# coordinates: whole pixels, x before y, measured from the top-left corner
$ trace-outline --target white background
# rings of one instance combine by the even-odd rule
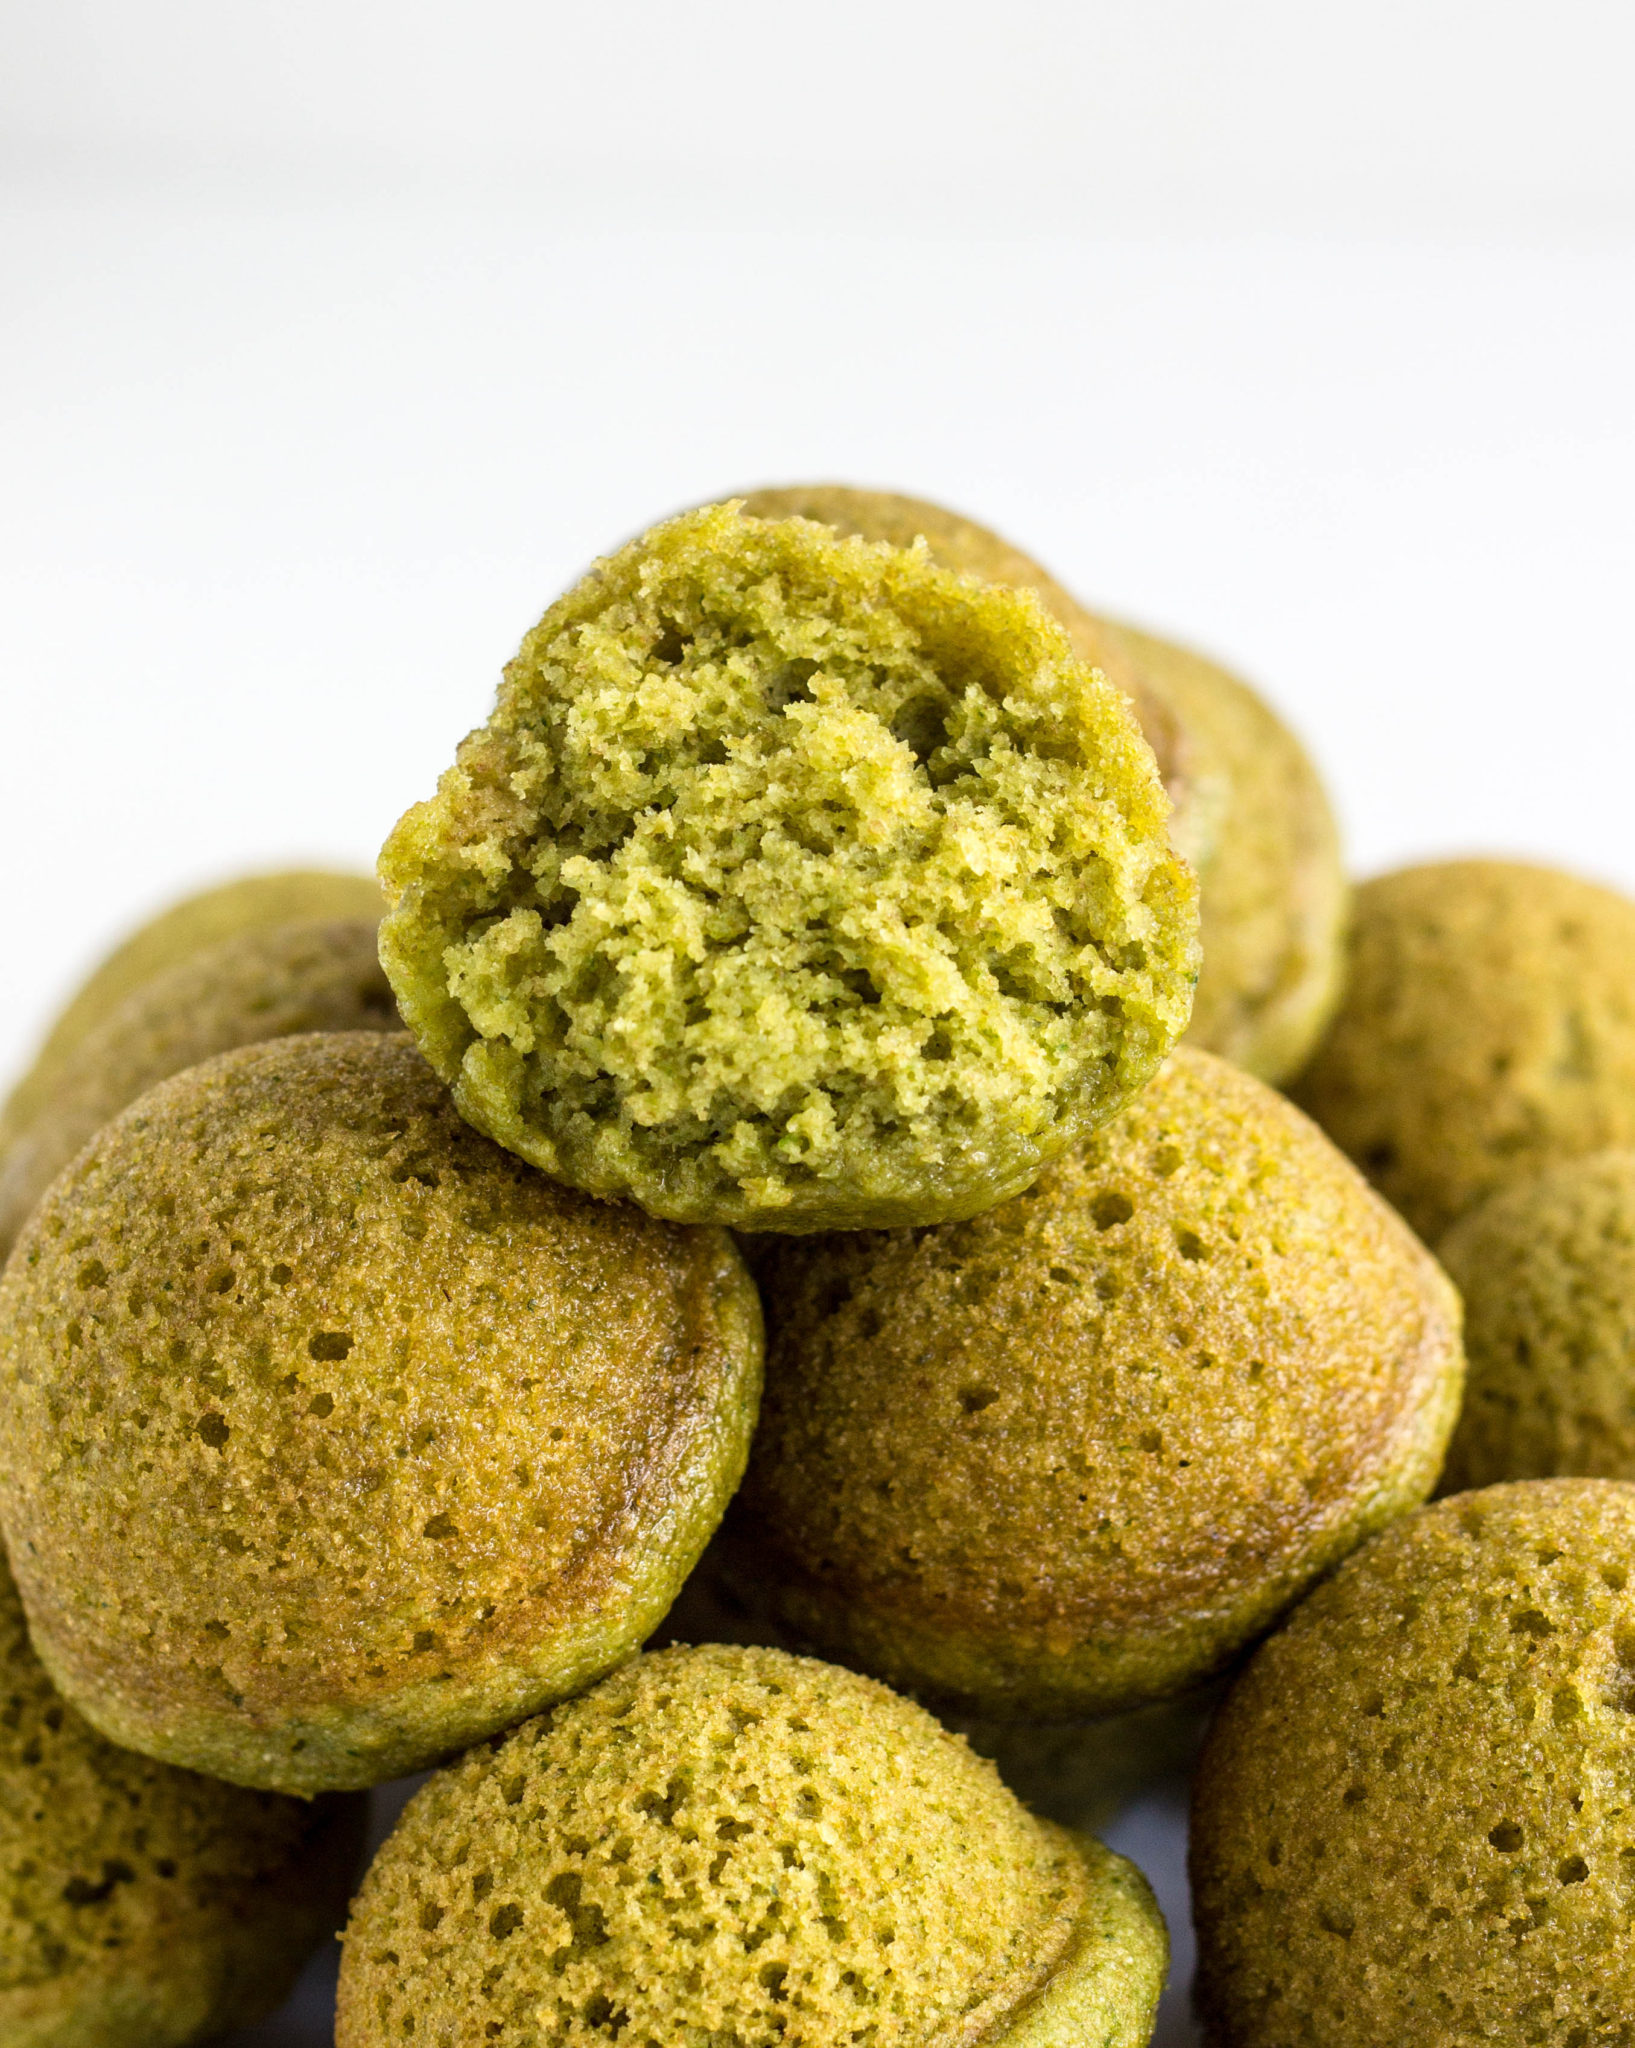
[[[1143,1],[1119,5],[604,0],[575,9],[491,0],[3,0],[0,13],[0,870],[7,882],[0,1078],[14,1070],[73,981],[134,918],[223,873],[301,858],[365,865],[400,808],[429,789],[526,626],[585,561],[671,508],[758,482],[840,478],[938,497],[1001,528],[1095,604],[1200,643],[1240,665],[1303,730],[1333,782],[1357,871],[1451,850],[1527,852],[1635,887],[1629,780],[1635,725],[1635,13],[1626,0]]]

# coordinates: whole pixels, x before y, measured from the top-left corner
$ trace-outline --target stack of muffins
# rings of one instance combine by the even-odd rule
[[[974,523],[918,501],[822,485],[682,513],[600,562],[525,639],[489,719],[389,838],[374,882],[296,873],[211,890],[145,928],[91,978],[0,1115],[0,1490],[11,1701],[0,1735],[0,1845],[13,1906],[0,1940],[0,2042],[48,2048],[178,2048],[268,2011],[347,1906],[338,2043],[648,2048],[1139,2048],[1151,2038],[1168,1943],[1144,1880],[1090,1833],[1138,1786],[1193,1759],[1199,2017],[1217,2048],[1635,2040],[1635,904],[1567,875],[1494,861],[1414,869],[1348,893],[1324,790],[1300,746],[1247,685],[1195,655],[1088,613],[1037,565]],[[357,1885],[365,1788],[433,1770]]]

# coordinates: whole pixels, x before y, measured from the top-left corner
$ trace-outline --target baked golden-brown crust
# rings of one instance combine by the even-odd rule
[[[965,1224],[756,1247],[769,1321],[767,1400],[745,1485],[727,1527],[796,1636],[963,1711],[1020,1719],[1119,1711],[1187,1688],[1221,1666],[1360,1539],[1427,1495],[1439,1469],[1463,1379],[1456,1296],[1430,1255],[1315,1128],[1280,1096],[1222,1061],[1181,1048],[1137,1101],[1021,1196]]]
[[[862,1677],[773,1650],[714,1646],[646,1655],[572,1703],[455,1763],[418,1794],[369,1872],[347,1931],[337,2031],[339,2048],[491,2038],[533,2048],[618,2040],[632,2048],[789,2039],[824,2048],[865,2040],[879,2048],[1066,2048],[1087,2041],[1134,2048],[1148,2039],[1165,1960],[1162,1924],[1138,1874],[1104,1849],[1031,1818],[980,1759],[917,1708]]]
[[[1132,627],[1106,625],[1144,675],[1149,692],[1166,700],[1188,738],[1192,785],[1186,850],[1199,875],[1202,966],[1186,1043],[1226,1058],[1278,1086],[1305,1065],[1339,1001],[1350,893],[1334,814],[1313,761],[1294,734],[1246,682],[1198,654]]]
[[[1449,1492],[1510,1480],[1563,1475],[1635,1480],[1635,1151],[1596,1153],[1505,1184],[1466,1213],[1442,1241],[1439,1254],[1464,1298],[1469,1372],[1464,1406],[1451,1444],[1442,1489]]]
[[[298,1791],[369,1784],[423,1765],[590,1682],[648,1635],[707,1539],[741,1471],[759,1392],[760,1328],[755,1290],[726,1234],[675,1227],[562,1189],[468,1128],[406,1037],[357,1032],[286,1039],[229,1053],[159,1085],[105,1129],[37,1209],[0,1283],[0,1504],[37,1646],[61,1689],[114,1740],[236,1781]]]
[[[59,1054],[48,1094],[14,1145],[0,1157],[0,1262],[46,1187],[105,1123],[154,1084],[221,1052],[246,1044],[304,1032],[396,1028],[395,1004],[378,959],[377,918],[250,927],[155,973]]]
[[[51,1095],[59,1067],[86,1033],[100,1024],[148,979],[172,968],[195,953],[245,931],[270,928],[298,921],[345,919],[378,920],[384,905],[378,882],[368,876],[317,870],[288,870],[238,878],[182,900],[141,926],[104,959],[77,991],[53,1025],[34,1062],[0,1108],[0,1156],[27,1127]]]
[[[340,1795],[310,1804],[230,1786],[158,1763],[108,1743],[57,1695],[29,1644],[22,1607],[8,1571],[0,1561],[0,1859],[7,1911],[0,1918],[0,2037],[12,2048],[178,2048],[261,2018],[281,2000],[307,1955],[339,1924],[362,1849],[364,1802]]]
[[[1617,892],[1553,869],[1505,860],[1465,860],[1411,867],[1371,880],[1356,891],[1343,1001],[1313,1059],[1291,1092],[1432,1244],[1470,1205],[1504,1181],[1590,1151],[1635,1144],[1635,903]]]
[[[1635,2022],[1635,1949],[1629,1940],[1632,1843],[1629,1786],[1635,1778],[1635,1486],[1594,1479],[1514,1484],[1458,1495],[1400,1523],[1353,1557],[1258,1651],[1214,1722],[1195,1782],[1190,1861],[1200,1962],[1195,1996],[1215,2048],[1552,2048],[1629,2042]]]

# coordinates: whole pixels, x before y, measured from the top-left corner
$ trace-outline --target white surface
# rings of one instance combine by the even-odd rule
[[[428,790],[524,629],[583,561],[673,507],[750,483],[838,477],[939,497],[998,526],[1092,600],[1238,662],[1302,728],[1332,780],[1358,870],[1458,849],[1528,852],[1635,886],[1629,806],[1635,477],[1635,14],[1624,0],[1403,0],[1314,8],[1304,0],[1160,0],[1134,6],[837,0],[820,14],[744,0],[583,7],[419,0],[0,0],[0,869],[8,881],[0,1081],[9,1076],[76,979],[132,920],[224,872],[305,858],[366,865],[398,810]],[[1178,1942],[1159,2048],[1188,2041],[1180,1809],[1162,1797],[1126,1814],[1113,1837],[1154,1876]],[[258,2044],[326,2043],[329,1960]]]

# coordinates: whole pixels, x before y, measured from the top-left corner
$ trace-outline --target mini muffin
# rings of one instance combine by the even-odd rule
[[[921,535],[941,566],[990,581],[1032,589],[1064,625],[1077,652],[1129,695],[1175,804],[1171,838],[1198,871],[1203,962],[1187,1042],[1229,1058],[1274,1085],[1285,1080],[1307,1060],[1337,1000],[1348,892],[1333,813],[1316,768],[1298,740],[1248,685],[1210,661],[1166,641],[1091,614],[1038,564],[980,525],[923,500],[834,484],[758,490],[744,500],[745,511],[766,518],[806,517],[866,539],[908,547]]]
[[[159,1085],[104,1129],[36,1208],[0,1284],[0,1507],[37,1649],[60,1689],[112,1740],[236,1782],[298,1792],[366,1785],[416,1769],[589,1684],[648,1636],[706,1542],[741,1472],[759,1393],[760,1327],[754,1288],[726,1234],[680,1228],[560,1188],[468,1128],[406,1037],[357,1032],[289,1038],[225,1054]]]
[[[1635,1144],[1635,903],[1614,891],[1550,868],[1493,860],[1469,860],[1406,868],[1371,881],[1357,891],[1343,1005],[1293,1094],[1429,1242],[1435,1242],[1466,1209],[1503,1182],[1592,1151]]]
[[[313,922],[244,930],[156,973],[60,1053],[50,1088],[31,1123],[0,1161],[0,1262],[45,1188],[102,1126],[152,1085],[213,1055],[249,1043],[316,1030],[389,1029],[396,1025],[395,1007],[377,956],[377,918]]]
[[[1294,734],[1244,681],[1195,653],[1130,627],[1112,627],[1149,685],[1171,705],[1187,735],[1191,764],[1191,850],[1199,875],[1202,964],[1187,1043],[1220,1054],[1275,1086],[1289,1080],[1308,1060],[1339,1000],[1349,893],[1334,814],[1313,761]]]
[[[768,1394],[744,1489],[728,1520],[733,1551],[795,1636],[958,1712],[1021,1721],[1119,1712],[1184,1691],[1222,1667],[1363,1537],[1427,1496],[1439,1470],[1463,1379],[1456,1296],[1430,1255],[1311,1124],[1274,1091],[1212,1056],[1181,1049],[1137,1101],[1024,1195],[969,1223],[926,1231],[835,1235],[757,1253],[768,1317]]]
[[[1589,1155],[1504,1186],[1467,1213],[1442,1242],[1441,1257],[1464,1297],[1469,1371],[1465,1401],[1450,1449],[1443,1489],[1451,1491],[1514,1479],[1579,1476],[1635,1480],[1635,1151]]]
[[[4,1153],[51,1097],[59,1067],[88,1032],[103,1021],[146,981],[222,940],[249,930],[266,929],[299,921],[342,919],[378,920],[384,905],[378,883],[368,876],[295,869],[239,878],[181,901],[139,928],[107,957],[78,990],[51,1029],[33,1065],[0,1108],[0,1154]]]
[[[1632,1845],[1629,1786],[1635,1778],[1635,1487],[1604,1480],[1535,1481],[1459,1495],[1401,1523],[1350,1560],[1257,1654],[1216,1718],[1195,1782],[1190,1861],[1199,1955],[1196,2000],[1214,2048],[1461,2048],[1477,2041],[1507,2048],[1626,2042],[1635,2008],[1635,1948],[1629,1940]]]
[[[394,907],[382,928],[382,958],[408,1024],[471,1123],[558,1178],[672,1218],[794,1232],[959,1218],[1000,1201],[1142,1086],[1186,1023],[1196,962],[1194,884],[1165,834],[1168,800],[1125,699],[1082,662],[1032,595],[951,576],[919,552],[841,538],[811,521],[743,518],[730,504],[673,519],[603,563],[547,613],[510,667],[490,724],[467,739],[435,798],[404,817],[381,856]]]
[[[10,2048],[176,2048],[258,2020],[281,2001],[306,1956],[340,1923],[362,1846],[363,1802],[339,1796],[309,1804],[233,1787],[150,1761],[108,1743],[58,1697],[31,1649],[16,1588],[0,1562],[0,1865],[6,1885],[6,1913],[0,1921],[0,2035]]]
[[[337,2048],[477,2040],[670,2048],[686,2043],[799,2041],[809,2048],[923,2048],[982,2043],[987,2048],[1138,2048],[1149,2040],[1167,1958],[1163,1922],[1138,1871],[1096,1843],[1032,1818],[970,1750],[918,1708],[859,1676],[772,1650],[719,1646],[646,1655],[587,1694],[451,1765],[416,1795],[367,1876],[344,1941]]]

